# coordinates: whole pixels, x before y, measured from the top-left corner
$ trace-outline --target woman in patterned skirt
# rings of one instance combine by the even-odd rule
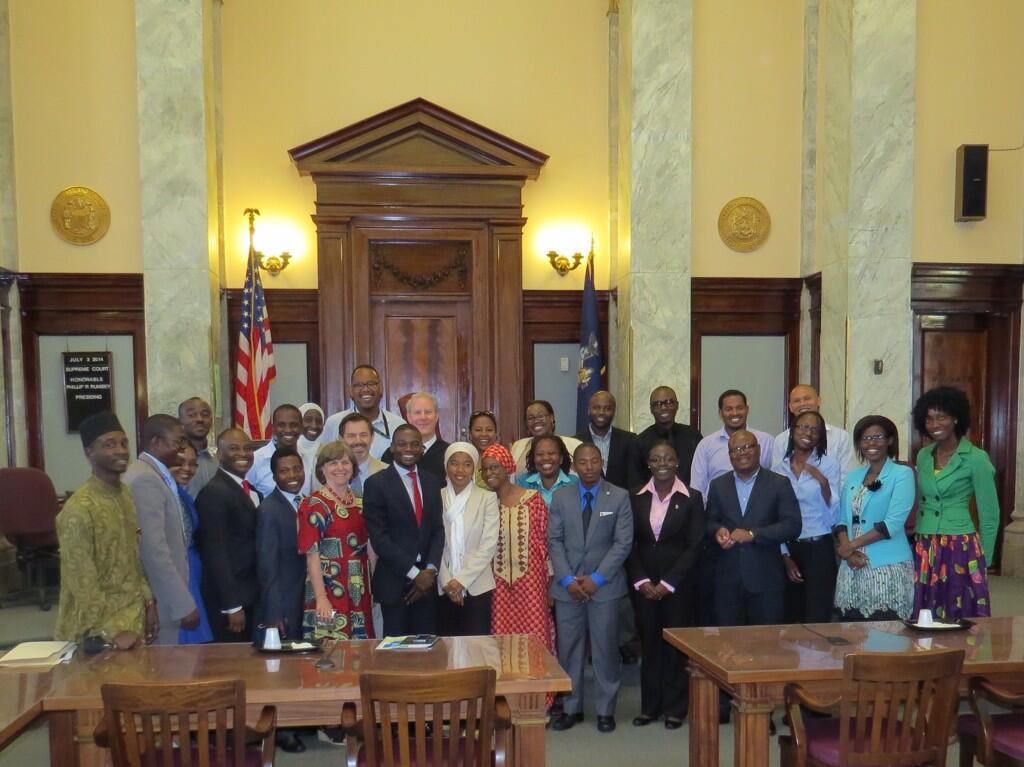
[[[898,451],[898,432],[892,421],[878,414],[861,418],[855,427],[852,441],[865,464],[847,474],[842,491],[839,522],[836,526],[837,554],[841,560],[836,587],[835,605],[845,621],[909,619],[913,602],[913,561],[904,526],[914,502],[915,486],[913,469],[895,462]]]
[[[534,634],[554,656],[555,652],[554,625],[548,600],[548,590],[550,581],[547,538],[548,509],[540,495],[535,490],[527,490],[512,484],[511,479],[515,472],[515,463],[509,450],[500,444],[493,444],[484,451],[481,461],[484,479],[497,495],[499,504],[499,536],[493,564],[496,585],[493,596],[491,630],[494,634]]]
[[[951,387],[940,387],[926,392],[915,405],[913,412],[914,425],[921,435],[932,442],[920,450],[916,458],[921,498],[915,530],[915,583],[914,614],[923,608],[930,609],[936,618],[947,622],[992,614],[986,568],[994,547],[1000,516],[999,504],[994,480],[995,470],[986,452],[973,444],[965,436],[970,424],[970,405],[965,392]],[[969,504],[972,496],[976,502],[980,535],[971,518]]]
[[[315,466],[316,477],[324,486],[304,499],[298,510],[298,550],[306,555],[307,569],[306,598],[303,619],[303,634],[305,638],[355,639],[373,637],[367,549],[368,537],[360,504],[349,485],[359,466],[350,446],[337,440],[320,447]]]

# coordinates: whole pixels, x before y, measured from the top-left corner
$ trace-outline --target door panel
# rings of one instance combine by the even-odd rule
[[[921,337],[921,393],[938,386],[953,386],[965,391],[971,404],[972,417],[968,435],[976,444],[987,446],[988,438],[984,414],[988,412],[988,331],[984,316],[962,315],[945,317],[923,317]]]

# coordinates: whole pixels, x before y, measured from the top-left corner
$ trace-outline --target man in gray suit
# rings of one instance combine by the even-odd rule
[[[128,468],[124,480],[131,492],[136,509],[141,532],[140,545],[141,560],[156,601],[160,628],[157,644],[177,644],[180,628],[192,629],[199,625],[199,612],[189,590],[189,572],[187,552],[192,539],[192,522],[188,511],[182,507],[175,482],[167,468],[177,464],[186,439],[182,424],[172,415],[158,414],[148,418],[143,424],[141,436],[143,448],[138,460]]]
[[[615,730],[614,710],[621,679],[621,662],[618,646],[618,619],[617,600],[627,593],[624,565],[633,543],[632,512],[627,492],[602,480],[603,459],[596,445],[583,443],[574,452],[574,466],[580,484],[563,487],[554,493],[549,513],[549,555],[554,571],[550,593],[555,601],[558,659],[572,681],[573,691],[563,698],[564,711],[552,721],[553,730],[567,730],[582,720],[583,684],[586,640],[589,636],[596,686],[597,727],[602,733]]]

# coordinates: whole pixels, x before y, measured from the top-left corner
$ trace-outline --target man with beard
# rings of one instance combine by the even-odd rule
[[[57,517],[56,527],[61,553],[61,590],[55,638],[79,642],[86,636],[98,636],[120,649],[131,649],[143,638],[147,644],[155,640],[159,627],[155,601],[144,573],[139,555],[137,518],[130,491],[120,480],[129,463],[129,440],[115,415],[105,411],[85,419],[78,427],[83,447],[92,469],[90,478],[72,494]]]
[[[348,392],[354,407],[334,414],[326,420],[321,437],[321,443],[338,440],[340,433],[340,424],[344,417],[354,412],[362,414],[370,421],[373,435],[369,453],[379,460],[391,444],[393,435],[398,426],[406,422],[401,416],[385,409],[380,406],[383,392],[383,388],[378,371],[372,365],[360,365],[352,371]]]
[[[200,397],[192,397],[180,403],[178,407],[178,418],[184,429],[185,436],[195,449],[197,454],[198,468],[193,478],[188,482],[187,491],[194,501],[197,497],[199,492],[217,472],[219,464],[215,454],[216,450],[208,445],[208,436],[213,424],[212,407]]]
[[[640,456],[646,456],[655,443],[661,440],[669,441],[675,448],[678,458],[677,476],[689,487],[691,479],[691,465],[696,448],[702,438],[700,431],[690,425],[676,422],[679,403],[675,391],[667,386],[659,386],[650,393],[650,410],[655,423],[638,434],[637,439]],[[651,474],[649,468],[643,463],[641,482],[649,481]]]
[[[353,491],[358,497],[362,497],[365,480],[369,477],[387,468],[387,464],[370,454],[370,447],[373,433],[371,423],[365,416],[354,412],[342,419],[340,426],[340,439],[351,448],[358,462],[357,472],[350,483]]]
[[[200,523],[199,547],[202,564],[202,594],[215,642],[248,642],[258,595],[257,548],[257,507],[263,498],[245,478],[253,463],[253,450],[248,436],[238,428],[228,428],[217,437],[217,446],[220,465],[218,472],[200,493],[196,502]]]

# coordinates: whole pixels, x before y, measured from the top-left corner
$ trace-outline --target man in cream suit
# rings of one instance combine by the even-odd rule
[[[160,628],[157,644],[177,644],[180,628],[194,629],[199,624],[199,613],[189,590],[189,574],[187,551],[192,539],[192,526],[190,514],[180,503],[176,485],[167,468],[178,463],[180,452],[186,442],[184,430],[179,420],[167,414],[158,414],[148,418],[143,424],[141,437],[144,451],[126,472],[124,480],[131,492],[136,509],[141,532],[140,547],[141,560],[156,601]]]
[[[371,476],[387,468],[388,464],[373,456],[370,451],[373,438],[372,424],[367,417],[357,412],[353,412],[344,417],[341,421],[339,427],[339,439],[344,442],[351,448],[358,462],[357,472],[351,483],[352,491],[361,498],[364,482]]]
[[[555,573],[549,592],[555,601],[558,659],[572,681],[572,692],[563,698],[564,712],[552,721],[552,729],[565,730],[582,720],[583,684],[586,641],[589,637],[596,686],[597,727],[602,733],[615,730],[614,712],[621,679],[621,663],[618,646],[618,599],[627,593],[624,564],[634,542],[632,513],[627,491],[602,480],[603,463],[600,451],[595,445],[584,443],[574,451],[574,464],[580,484],[563,487],[553,494],[549,515],[549,557]]]

